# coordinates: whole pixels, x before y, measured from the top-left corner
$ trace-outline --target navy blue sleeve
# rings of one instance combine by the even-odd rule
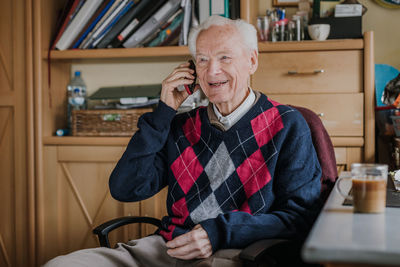
[[[254,215],[244,212],[238,211],[221,214],[215,218],[206,220],[200,223],[207,233],[212,245],[214,251],[223,248],[241,248],[261,239],[277,238],[298,239],[303,239],[310,229],[318,211],[319,203],[321,170],[308,128],[304,128],[305,122],[302,118],[295,116],[301,120],[287,135],[282,145],[277,161],[273,181],[273,187],[274,201],[271,209],[267,212]],[[300,124],[301,130],[297,127]],[[264,196],[267,198],[272,196]]]
[[[165,155],[162,151],[168,137],[171,123],[176,113],[177,112],[161,101],[154,112],[144,114],[139,118],[138,125],[139,130],[132,137],[124,153],[111,174],[109,181],[109,186],[111,194],[114,198],[120,201],[138,201],[149,198],[161,190],[167,184],[166,179],[167,172]]]

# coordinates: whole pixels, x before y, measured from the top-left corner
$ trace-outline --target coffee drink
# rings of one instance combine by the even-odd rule
[[[335,186],[337,190],[344,198],[353,202],[353,208],[354,212],[363,213],[381,213],[385,211],[386,205],[386,188],[388,169],[388,164],[358,163],[353,163],[351,166],[351,173],[345,173],[340,176]],[[352,184],[352,189],[350,195],[341,188],[340,183],[345,180],[351,180]]]
[[[385,210],[386,202],[386,180],[373,177],[365,177],[357,178],[353,177],[352,182],[352,192],[353,200],[354,212],[369,213],[380,213]]]

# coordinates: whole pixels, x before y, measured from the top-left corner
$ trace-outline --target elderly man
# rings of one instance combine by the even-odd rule
[[[79,251],[66,256],[54,259],[53,263],[77,264],[90,262],[96,266],[194,266],[199,263],[203,266],[240,266],[237,256],[239,249],[263,238],[303,238],[310,227],[315,214],[311,211],[315,208],[319,196],[321,171],[311,139],[309,127],[298,111],[273,101],[263,94],[252,90],[249,86],[250,76],[256,71],[258,63],[257,39],[254,27],[243,21],[234,21],[214,15],[190,33],[189,48],[195,60],[199,86],[210,101],[209,107],[201,107],[186,113],[176,115],[176,110],[188,96],[188,92],[176,90],[181,84],[189,85],[194,82],[194,72],[187,63],[181,64],[163,81],[160,102],[156,110],[141,117],[138,124],[139,130],[131,139],[125,152],[112,173],[109,183],[112,196],[121,201],[138,201],[151,197],[168,185],[167,209],[169,215],[163,218],[163,227],[154,235],[118,245],[115,249],[99,248]]]

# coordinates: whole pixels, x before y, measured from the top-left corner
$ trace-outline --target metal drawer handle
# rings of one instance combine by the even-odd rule
[[[326,72],[323,70],[325,69],[319,69],[312,71],[308,72],[304,71],[306,72],[299,72],[295,70],[289,70],[288,73],[290,75],[305,74],[317,74]]]

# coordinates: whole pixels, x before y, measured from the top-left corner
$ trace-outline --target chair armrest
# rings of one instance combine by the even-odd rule
[[[269,266],[277,266],[277,261],[274,256],[275,256],[275,251],[292,243],[292,241],[284,239],[263,239],[265,240],[260,240],[253,243],[243,249],[239,255],[239,258],[244,262],[244,266],[259,266],[256,264],[261,261]]]
[[[108,221],[98,226],[94,229],[93,228],[93,233],[97,235],[99,240],[100,246],[105,247],[110,247],[110,245],[108,237],[109,232],[117,228],[128,224],[137,223],[145,223],[152,224],[160,228],[161,228],[161,221],[158,219],[150,217],[125,216]]]

